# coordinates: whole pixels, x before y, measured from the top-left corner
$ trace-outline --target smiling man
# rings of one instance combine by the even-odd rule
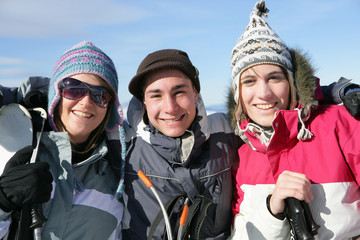
[[[193,239],[226,239],[230,232],[231,222],[231,207],[232,191],[231,168],[234,160],[237,156],[236,148],[240,146],[240,140],[233,133],[224,114],[218,113],[208,116],[200,95],[200,84],[197,70],[193,65],[185,52],[174,49],[166,49],[151,53],[141,63],[136,74],[129,84],[129,91],[136,97],[130,102],[128,110],[128,119],[130,126],[126,130],[129,146],[126,166],[125,193],[124,198],[126,209],[123,221],[124,227],[124,239],[163,239],[166,232],[161,208],[152,192],[136,175],[139,170],[145,173],[158,193],[167,210],[170,220],[172,236],[189,236]],[[179,219],[185,204],[190,208],[183,230],[179,233]]]
[[[144,104],[149,120],[153,126],[165,135],[171,137],[179,137],[188,129],[195,117],[196,113],[196,109],[195,104],[198,98],[198,92],[188,77],[182,72],[176,69],[163,69],[150,74],[148,75],[143,98]]]

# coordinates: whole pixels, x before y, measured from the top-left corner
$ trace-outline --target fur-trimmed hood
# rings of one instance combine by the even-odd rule
[[[295,106],[301,113],[301,120],[306,121],[310,115],[311,109],[317,106],[318,102],[315,97],[315,92],[318,85],[318,79],[314,75],[315,71],[311,64],[308,56],[299,50],[294,49],[290,49],[290,51],[292,62],[292,67],[294,79],[294,83],[293,90],[296,97],[296,102]],[[249,120],[244,112],[238,124],[235,120],[235,116],[234,113],[238,104],[241,104],[241,102],[238,103],[234,101],[234,89],[231,87],[229,87],[227,102],[228,116],[230,120],[235,133],[244,139],[244,134],[242,134],[239,128],[240,122],[247,121]]]

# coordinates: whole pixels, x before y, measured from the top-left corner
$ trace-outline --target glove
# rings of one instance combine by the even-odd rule
[[[346,108],[351,115],[358,120],[360,120],[360,88],[351,88],[353,89],[346,90],[345,95],[342,100],[343,100],[343,103]]]
[[[35,90],[31,90],[30,92],[26,94],[24,98],[20,101],[20,104],[27,108],[31,108],[40,107],[44,109],[47,109],[47,105],[48,101],[47,94],[40,91]]]
[[[53,178],[49,170],[49,164],[45,162],[40,162],[25,164],[30,160],[33,150],[31,146],[28,146],[15,153],[15,155],[9,160],[4,169],[3,173],[0,177],[0,208],[3,210],[8,212],[22,207],[23,205],[30,204],[47,202],[49,200],[52,189],[52,184]]]

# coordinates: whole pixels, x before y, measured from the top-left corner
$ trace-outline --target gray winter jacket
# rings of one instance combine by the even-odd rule
[[[121,163],[121,148],[118,131],[108,132],[105,140],[97,147],[89,158],[77,164],[71,164],[72,153],[68,134],[64,132],[45,131],[42,135],[37,160],[48,162],[50,166],[50,171],[53,177],[53,189],[50,199],[47,203],[42,204],[44,216],[48,219],[43,225],[42,234],[42,239],[51,239],[55,240],[66,239],[91,239],[95,240],[102,239],[118,240],[122,239],[121,228],[121,221],[123,213],[123,205],[114,195],[119,182],[119,178]],[[3,103],[20,102],[26,97],[29,90],[37,90],[41,92],[46,92],[48,83],[48,78],[43,78],[31,77],[18,89],[11,89],[0,86],[0,95],[3,96]],[[11,215],[1,210],[0,211],[0,239],[8,232],[8,228],[11,222]],[[3,161],[9,160],[7,159],[0,159]]]
[[[154,195],[137,176],[138,169],[143,171],[149,178],[164,204],[169,204],[168,211],[172,211],[170,219],[173,236],[177,236],[179,216],[183,207],[185,199],[189,198],[190,206],[198,206],[198,210],[194,215],[190,210],[187,221],[190,225],[187,230],[193,239],[226,239],[230,232],[231,226],[231,211],[232,189],[231,168],[233,163],[237,158],[237,150],[240,145],[240,139],[233,134],[225,114],[218,113],[208,116],[200,96],[197,105],[197,116],[187,132],[182,137],[174,138],[165,136],[150,125],[146,125],[142,119],[142,104],[134,98],[129,104],[128,113],[129,128],[126,129],[128,152],[125,175],[125,190],[124,194],[125,210],[123,221],[123,233],[124,239],[136,239],[143,240],[150,236],[151,239],[161,239],[165,232],[164,221],[160,221],[151,235],[151,225],[156,223],[156,216],[160,213],[160,219],[162,219],[159,205]]]

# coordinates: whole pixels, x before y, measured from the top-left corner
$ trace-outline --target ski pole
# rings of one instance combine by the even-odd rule
[[[42,225],[47,219],[43,216],[41,204],[33,204],[31,207],[31,223],[30,228],[34,229],[33,230],[33,234],[34,240],[41,240],[41,233]],[[45,110],[41,108],[35,108],[29,110],[40,112],[40,116],[43,117],[41,130],[38,137],[35,149],[34,150],[30,160],[30,163],[35,163],[35,162],[37,158],[40,141],[42,134],[44,129],[45,121],[47,118],[47,114]]]
[[[163,213],[164,218],[167,232],[168,238],[170,240],[174,239],[172,237],[170,222],[166,211],[164,206],[156,190],[153,186],[151,182],[147,176],[140,170],[138,172],[138,175],[143,182],[144,182],[146,186],[150,188],[155,196],[160,206]]]

